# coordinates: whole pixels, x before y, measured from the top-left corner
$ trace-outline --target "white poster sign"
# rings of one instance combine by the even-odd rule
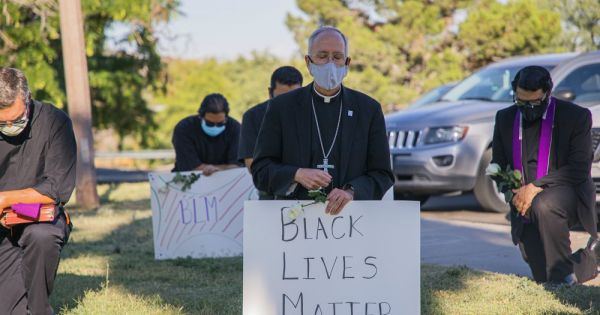
[[[251,176],[245,167],[215,173],[210,176],[202,176],[188,188],[184,190],[182,184],[171,182],[176,173],[162,172],[150,173],[149,178],[151,189],[151,200],[155,259],[168,259],[180,257],[191,257],[195,258],[237,256],[242,255],[243,249],[243,202],[253,198],[256,193],[253,185]],[[189,175],[193,172],[182,172],[181,174]]]
[[[243,310],[245,315],[346,314],[363,315],[420,314],[420,214],[419,203],[412,201],[353,201],[336,217],[324,213],[324,205],[320,204],[305,207],[304,212],[290,209],[294,201],[247,201],[245,205],[244,230],[244,257]],[[293,218],[298,211],[300,216]]]

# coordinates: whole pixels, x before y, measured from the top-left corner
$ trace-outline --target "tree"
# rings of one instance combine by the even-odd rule
[[[494,1],[484,2],[479,5],[469,9],[468,17],[460,26],[459,37],[468,61],[467,68],[476,69],[492,62],[513,56],[552,52],[565,51],[566,48],[555,45],[555,39],[561,35],[560,14],[545,8],[540,8],[534,1],[526,0],[519,1],[510,1],[504,4]]]
[[[307,15],[308,19],[288,15],[287,24],[304,52],[306,49],[306,42],[310,33],[319,25],[327,24],[336,26],[346,33],[350,41],[350,54],[353,59],[349,76],[346,82],[350,87],[355,86],[368,93],[381,102],[386,110],[396,109],[396,105],[405,104],[425,91],[443,83],[458,80],[474,70],[490,62],[507,56],[544,52],[556,48],[552,39],[562,30],[552,26],[560,24],[559,16],[548,9],[538,8],[529,0],[508,1],[504,4],[491,0],[472,1],[450,0],[435,1],[423,0],[365,0],[361,1],[339,0],[324,2],[317,0],[297,0],[298,7]],[[461,13],[466,13],[466,20],[461,21]],[[518,28],[514,25],[526,25]]]
[[[563,43],[571,50],[578,51],[600,50],[600,1],[596,0],[555,0],[553,1],[542,1],[549,7],[554,9],[558,12],[560,12],[566,32],[561,39]]]
[[[162,61],[156,50],[157,40],[154,34],[157,23],[167,22],[173,17],[179,4],[179,0],[131,0],[117,1],[83,0],[82,4],[84,15],[85,35],[94,119],[94,126],[101,128],[112,128],[119,134],[121,142],[126,135],[135,135],[143,145],[147,143],[149,131],[156,126],[144,95],[145,91],[156,91],[164,88],[165,80]],[[67,108],[64,92],[64,79],[60,41],[57,0],[0,0],[3,12],[0,16],[0,63],[22,69],[30,80],[34,98],[51,102],[61,107]],[[127,31],[123,38],[109,38],[106,31],[114,27],[119,27]],[[117,45],[109,45],[114,41]]]
[[[187,116],[196,114],[203,98],[210,93],[222,93],[228,101],[231,109],[230,116],[240,121],[244,112],[249,108],[268,99],[267,89],[270,83],[270,76],[276,68],[287,64],[297,67],[307,77],[306,67],[301,60],[284,61],[268,54],[255,52],[248,58],[243,56],[233,60],[218,61],[211,59],[201,61],[189,60],[167,60],[169,81],[166,91],[162,93],[157,93],[153,96],[152,103],[156,105],[156,119],[161,122],[153,137],[156,141],[152,143],[152,147],[170,148],[172,131],[178,121]]]

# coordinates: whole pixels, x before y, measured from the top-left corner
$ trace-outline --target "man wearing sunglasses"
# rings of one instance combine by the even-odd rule
[[[511,229],[513,241],[520,249],[523,257],[530,267],[535,281],[560,283],[571,285],[593,279],[597,273],[595,251],[597,246],[597,219],[595,211],[595,189],[590,173],[592,158],[591,126],[592,122],[590,111],[574,104],[551,97],[553,83],[549,73],[544,67],[528,66],[519,71],[512,82],[515,104],[497,112],[493,140],[493,163],[498,163],[503,170],[508,166],[523,173],[522,187],[513,191],[514,196],[511,202]],[[581,224],[591,237],[587,248],[571,255],[569,231],[575,224]]]
[[[351,60],[348,54],[348,39],[339,29],[326,25],[313,32],[308,41],[308,53],[305,57],[305,62],[314,81],[305,87],[291,91],[271,100],[261,127],[254,152],[254,160],[251,166],[255,186],[260,190],[272,195],[277,199],[290,199],[307,200],[309,190],[321,190],[327,194],[326,214],[338,215],[351,200],[380,200],[393,183],[394,177],[391,170],[389,146],[387,139],[384,118],[380,104],[369,96],[341,85]]]
[[[53,222],[44,222],[16,225],[9,228],[0,225],[0,314],[54,314],[48,300],[52,290],[62,248],[66,243],[71,229],[62,207],[69,199],[75,186],[76,144],[70,119],[64,112],[49,104],[32,100],[26,78],[20,70],[9,68],[0,68],[0,209],[11,207],[16,204],[54,204],[59,214]]]
[[[199,115],[193,115],[185,118],[176,125],[173,135],[172,140],[176,155],[174,171],[202,171],[203,175],[209,176],[218,171],[234,168],[241,166],[237,158],[239,141],[240,125],[236,120],[228,116],[229,112],[229,104],[223,95],[215,93],[207,95],[203,100],[198,111]]]

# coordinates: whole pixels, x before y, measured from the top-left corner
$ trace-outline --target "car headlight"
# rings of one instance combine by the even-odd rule
[[[449,127],[440,127],[430,128],[426,131],[423,143],[426,145],[435,144],[445,143],[450,142],[457,142],[461,140],[466,136],[469,127],[459,126],[451,126]]]

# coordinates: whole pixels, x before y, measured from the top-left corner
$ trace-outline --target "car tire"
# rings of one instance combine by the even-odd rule
[[[485,170],[491,161],[492,157],[492,151],[491,148],[485,151],[482,157],[479,167],[474,189],[473,191],[476,199],[484,211],[503,213],[509,212],[510,208],[504,199],[503,194],[498,191],[496,183],[491,178],[485,174]]]
[[[394,193],[394,200],[402,200],[419,201],[422,207],[422,205],[431,197],[428,195],[417,195],[408,193],[400,192],[395,190]]]

